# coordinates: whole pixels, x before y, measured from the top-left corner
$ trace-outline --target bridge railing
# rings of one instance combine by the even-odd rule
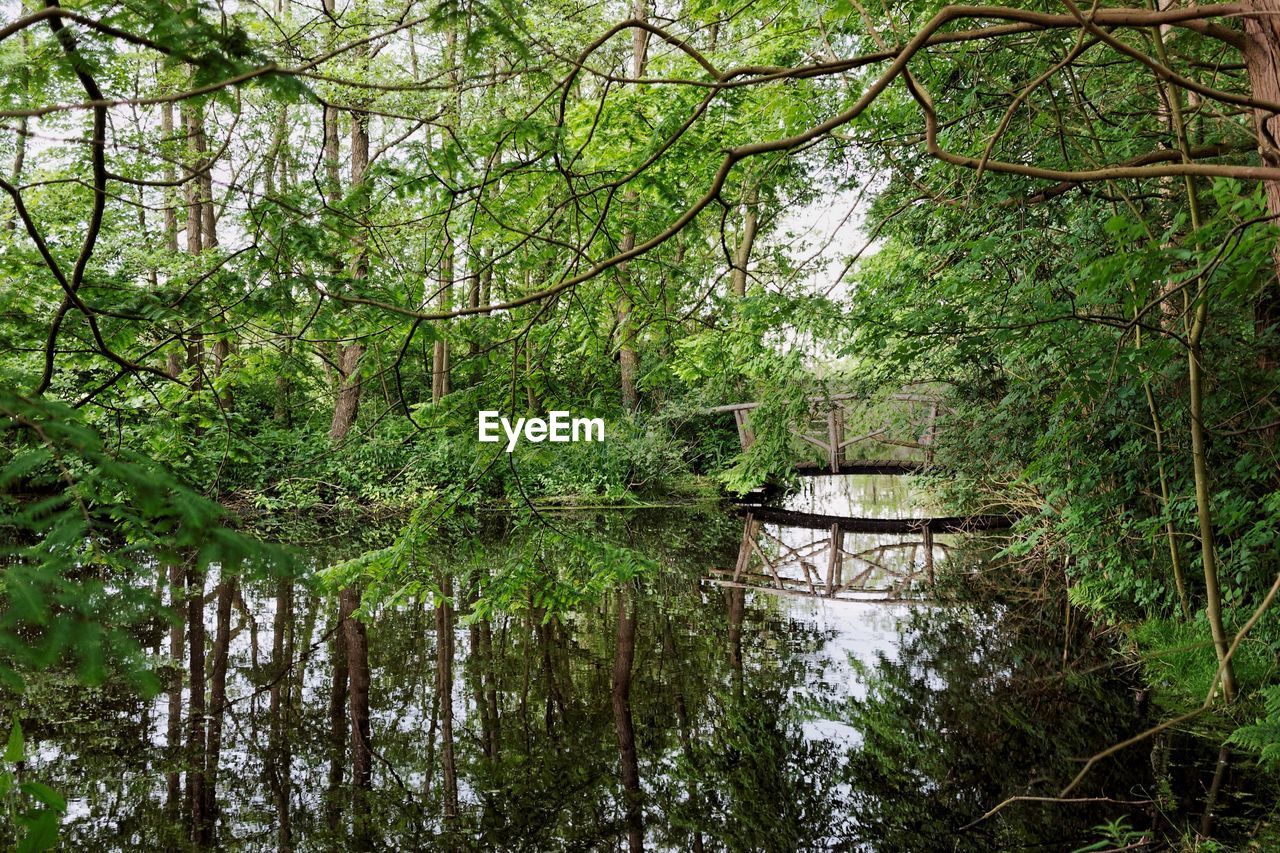
[[[722,586],[792,595],[870,602],[917,600],[930,594],[935,584],[935,565],[949,557],[956,535],[1006,530],[1016,519],[1003,515],[906,517],[889,518],[832,516],[765,507],[743,507],[743,531],[734,567],[711,569],[707,580]]]
[[[894,469],[920,468],[931,464],[940,416],[950,411],[940,397],[921,393],[901,392],[884,397],[872,398],[863,395],[841,394],[808,398],[808,416],[805,422],[789,426],[788,431],[803,444],[816,449],[822,454],[822,467],[832,473],[842,473],[852,467]],[[741,448],[745,452],[756,442],[750,413],[762,405],[758,402],[744,402],[715,407],[703,411],[709,414],[733,413]],[[873,459],[854,455],[853,449],[868,446],[922,451],[917,458]],[[814,466],[801,461],[796,466],[803,470]]]

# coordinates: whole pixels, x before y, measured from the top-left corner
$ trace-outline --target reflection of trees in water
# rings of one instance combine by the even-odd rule
[[[990,609],[943,617],[945,611],[915,611],[904,627],[901,642],[892,656],[880,654],[874,665],[853,664],[865,673],[869,688],[866,697],[845,700],[843,718],[861,733],[861,743],[850,753],[847,774],[857,827],[854,837],[886,850],[951,849],[1012,849],[1047,841],[1066,849],[1094,840],[1089,829],[1107,816],[1128,814],[1123,806],[1016,803],[957,837],[956,832],[1010,795],[1052,796],[1078,771],[1080,758],[1109,745],[1119,734],[1135,730],[1141,723],[1130,692],[1105,673],[1061,675],[1061,637],[1051,619],[1037,620],[1005,610]],[[1142,748],[1099,766],[1078,796],[1108,796],[1122,800],[1134,800],[1133,785],[1145,779]],[[1137,826],[1149,819],[1139,811],[1132,821]]]
[[[84,800],[88,815],[69,825],[68,839],[90,848],[122,827],[174,847],[200,826],[215,845],[279,849],[381,847],[585,848],[652,845],[684,849],[820,849],[862,832],[924,843],[933,837],[903,822],[942,814],[951,827],[971,819],[1008,785],[1040,773],[1052,778],[1066,756],[1086,751],[1060,730],[1042,731],[1043,722],[1084,716],[1093,731],[1124,730],[1124,714],[1105,720],[1106,700],[1079,687],[1026,690],[1005,673],[1052,663],[1004,636],[1007,626],[982,627],[926,614],[913,622],[896,660],[881,660],[872,696],[864,703],[847,703],[848,683],[830,683],[822,651],[835,634],[777,598],[702,584],[704,568],[730,560],[738,545],[738,520],[691,516],[657,523],[638,515],[591,522],[599,537],[644,550],[660,562],[662,570],[562,617],[527,609],[481,621],[463,619],[485,577],[437,578],[454,604],[403,607],[378,613],[368,624],[349,618],[361,599],[354,588],[327,602],[282,583],[238,589],[220,583],[211,601],[184,592],[177,597],[196,637],[211,610],[210,702],[199,720],[183,715],[191,752],[176,755],[162,748],[169,734],[116,724],[173,706],[172,691],[150,703],[115,696],[81,708],[76,717],[102,721],[101,735],[39,768],[46,780]],[[823,740],[806,721],[845,716],[866,732],[868,748],[844,756],[845,744]],[[206,791],[178,815],[164,812],[176,767]],[[48,727],[38,736],[70,744],[72,729]],[[223,648],[225,692],[215,691]],[[167,654],[181,660],[184,649],[171,638]],[[249,630],[246,612],[269,616]]]

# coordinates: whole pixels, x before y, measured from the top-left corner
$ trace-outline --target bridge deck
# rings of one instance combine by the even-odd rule
[[[840,516],[801,512],[761,506],[741,506],[738,512],[763,522],[808,529],[827,530],[836,527],[845,532],[858,533],[909,533],[927,531],[931,533],[950,533],[998,530],[1010,528],[1015,518],[1003,515],[953,516],[916,518],[865,518]]]
[[[802,476],[829,476],[833,474],[884,475],[904,475],[922,472],[928,465],[922,460],[869,459],[871,460],[843,461],[838,463],[838,470],[833,472],[828,463],[802,462],[796,464],[795,469],[796,473]]]

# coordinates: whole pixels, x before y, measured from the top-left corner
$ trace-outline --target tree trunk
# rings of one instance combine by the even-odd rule
[[[638,354],[635,347],[635,336],[629,262],[625,262],[618,265],[618,272],[621,291],[617,313],[617,332],[619,339],[620,380],[622,403],[625,410],[634,412],[639,406],[638,382]],[[631,78],[640,78],[644,73],[647,57],[648,31],[636,27],[633,31],[633,40],[630,70]],[[625,253],[634,249],[636,241],[634,220],[625,229],[619,250]],[[635,217],[638,194],[633,190],[627,190],[623,197],[628,217]],[[648,13],[646,0],[634,0],[632,14],[636,20],[647,21]]]
[[[196,107],[190,112],[189,127],[193,149],[198,153],[200,170],[193,183],[198,197],[198,226],[200,251],[211,251],[219,246],[217,232],[212,180],[212,163],[206,156],[208,149],[203,112]],[[219,377],[231,348],[229,340],[224,335],[214,342],[213,348],[214,366],[214,376]],[[234,403],[229,389],[218,394],[218,401],[222,407],[230,409]],[[192,213],[188,228],[196,224],[196,214]],[[225,323],[225,314],[220,317]]]
[[[10,183],[16,186],[20,185],[26,153],[29,124],[28,116],[21,116],[16,119],[15,136],[15,151],[10,176]],[[24,61],[20,64],[17,72],[20,87],[24,93],[23,103],[29,103],[30,87],[30,47],[30,33],[24,29],[21,34],[21,54]],[[12,231],[16,230],[18,221],[16,205],[5,222],[6,229]]]
[[[264,767],[272,794],[277,832],[277,851],[292,851],[291,790],[292,738],[286,728],[286,719],[290,706],[287,680],[283,677],[292,657],[291,649],[286,648],[285,637],[293,618],[293,598],[291,581],[282,579],[277,588],[272,633],[271,673],[274,680],[269,692],[269,733],[268,758]]]
[[[450,348],[447,337],[448,321],[442,320],[439,324],[439,334],[433,344],[432,369],[432,402],[437,403],[451,392]],[[452,306],[455,246],[449,231],[449,215],[445,214],[441,229],[441,252],[438,281],[438,306],[443,311],[448,311]],[[457,32],[452,22],[445,30],[444,60],[447,70],[447,78],[452,89],[452,106],[450,115],[455,135],[458,131],[461,117],[461,94],[457,69]],[[448,133],[443,133],[442,146],[448,143]],[[445,180],[452,184],[451,173]]]
[[[1205,393],[1202,343],[1209,316],[1209,296],[1204,278],[1197,275],[1192,291],[1183,289],[1192,447],[1193,474],[1206,596],[1206,610],[1220,670],[1223,696],[1229,702],[1233,700],[1236,690],[1234,667],[1228,655],[1215,546],[1210,476],[1206,456],[1206,431],[1204,423],[1204,399]],[[1181,105],[1181,90],[1175,88],[1168,100],[1173,131],[1184,160],[1189,160],[1190,138]],[[1187,174],[1184,179],[1191,223],[1197,248],[1202,220],[1195,178]],[[1165,55],[1162,38],[1155,41],[1160,55]]]
[[[728,630],[729,659],[735,696],[739,698],[743,695],[744,665],[742,642],[743,625],[745,614],[745,589],[729,587],[726,592],[729,625]]]
[[[339,441],[345,437],[357,419],[361,396],[360,362],[364,349],[360,343],[353,343],[340,348],[338,368],[340,383],[329,434],[330,440]]]
[[[185,200],[187,209],[186,244],[188,254],[196,256],[204,252],[202,184],[198,173],[204,166],[205,143],[203,129],[203,118],[199,106],[184,103],[182,110],[188,156],[188,169],[190,173],[185,184]],[[191,331],[187,343],[187,367],[193,371],[191,384],[192,390],[197,390],[203,385],[203,334],[198,328]]]
[[[341,441],[346,435],[357,418],[362,390],[359,368],[365,347],[357,341],[339,347],[338,358],[340,384],[329,434],[331,441]],[[363,182],[369,161],[368,114],[358,111],[351,111],[351,186],[356,187]],[[352,277],[357,279],[363,278],[367,272],[367,260],[364,243],[364,236],[361,232],[355,239],[358,244],[357,254],[352,264]]]
[[[213,347],[214,377],[218,378],[222,377],[226,364],[231,352],[231,342],[225,335],[215,341]],[[234,394],[229,386],[223,386],[219,392],[219,400],[222,408],[229,411],[234,408]]]
[[[482,691],[479,698],[482,714],[482,734],[485,756],[496,763],[499,757],[500,731],[499,708],[496,673],[498,665],[493,648],[491,620],[486,619],[479,625],[477,649],[475,653],[482,668]]]
[[[344,636],[348,690],[347,712],[350,724],[349,740],[351,748],[353,848],[361,850],[372,849],[368,794],[371,789],[372,761],[372,747],[369,702],[370,675],[367,636],[364,624],[353,615],[360,606],[361,592],[353,587],[346,587],[340,591],[340,630]]]
[[[450,391],[450,354],[447,338],[439,337],[433,342],[432,367],[432,402],[438,404]],[[454,244],[446,229],[443,237],[442,254],[439,266],[438,291],[438,306],[443,311],[450,310],[452,298],[452,284],[454,264]],[[444,321],[440,321],[440,329],[443,336],[447,327]]]
[[[1190,337],[1188,355],[1193,466],[1203,569],[1205,579],[1208,619],[1219,665],[1223,672],[1221,683],[1224,700],[1233,701],[1236,691],[1236,684],[1233,664],[1227,656],[1228,645],[1221,608],[1221,600],[1211,508],[1211,488],[1206,456],[1206,441],[1204,424],[1204,392],[1201,360],[1203,356],[1200,339],[1207,312],[1203,294],[1199,294],[1200,301],[1195,320],[1195,328]]]
[[[325,171],[325,195],[330,205],[336,204],[341,188],[341,182],[339,166],[340,151],[339,128],[338,130],[339,114],[336,108],[326,104],[323,111],[323,155]],[[323,10],[332,19],[335,13],[335,0],[323,0]]]
[[[1245,44],[1243,54],[1253,96],[1261,100],[1280,101],[1280,0],[1254,0],[1253,7],[1263,14],[1243,18]],[[1274,371],[1280,364],[1280,347],[1274,339],[1280,319],[1280,278],[1270,275],[1255,303],[1255,321],[1257,333],[1265,340],[1257,356],[1261,370]],[[1255,110],[1255,127],[1261,163],[1269,167],[1280,167],[1280,117],[1261,110]],[[1280,217],[1280,181],[1263,181],[1268,213]],[[1280,276],[1280,242],[1272,249],[1276,273]]]
[[[176,170],[171,160],[166,160],[163,169],[163,180],[171,185],[164,188],[165,202],[163,210],[163,226],[166,248],[172,253],[178,252],[177,225],[177,215],[173,197],[172,183],[176,180]],[[166,102],[161,105],[162,139],[167,142],[174,137],[174,121],[173,104]]]

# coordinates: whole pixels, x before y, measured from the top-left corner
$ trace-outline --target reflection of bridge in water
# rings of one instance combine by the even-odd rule
[[[954,534],[1007,527],[1010,520],[996,515],[968,518],[855,518],[755,507],[745,510],[744,529],[734,569],[713,570],[711,580],[721,586],[835,600],[892,602],[919,599],[935,583],[935,565],[951,548]]]

